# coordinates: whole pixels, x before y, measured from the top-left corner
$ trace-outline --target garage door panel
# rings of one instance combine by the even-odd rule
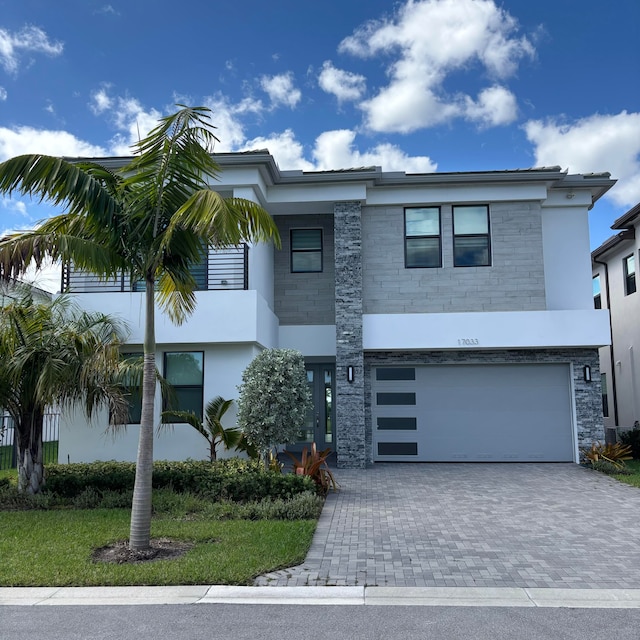
[[[416,395],[416,406],[378,406],[373,395],[374,460],[418,459],[425,461],[525,461],[529,460],[572,461],[574,448],[568,364],[548,365],[449,365],[416,367],[416,381],[405,381],[404,393],[411,389]],[[378,443],[417,441],[416,451],[408,457],[381,455]],[[383,420],[382,428],[377,424],[378,416],[382,418],[416,418],[415,429],[403,430],[401,421],[391,430]],[[402,393],[397,381],[377,380],[374,376],[374,393],[392,391]],[[393,447],[385,445],[381,450],[392,451]]]

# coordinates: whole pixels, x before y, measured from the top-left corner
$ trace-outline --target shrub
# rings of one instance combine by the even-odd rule
[[[248,441],[256,446],[262,453],[263,459],[267,458],[267,452],[277,445],[294,442],[303,426],[308,412],[312,406],[303,356],[300,352],[288,349],[268,349],[263,351],[251,362],[243,373],[238,404],[238,426],[243,430]]]
[[[0,509],[6,510],[48,509],[58,504],[55,496],[41,493],[35,494],[28,494],[18,491],[17,485],[0,488]]]
[[[74,498],[90,487],[99,492],[108,491],[122,492],[133,489],[135,474],[135,463],[109,461],[107,462],[77,463],[62,465],[47,465],[45,472],[46,481],[45,492],[55,494],[63,498]]]
[[[325,496],[330,489],[337,491],[338,485],[326,461],[331,452],[330,447],[321,452],[317,452],[316,442],[312,443],[310,451],[305,447],[302,452],[301,458],[297,459],[293,454],[287,452],[293,463],[293,473],[300,476],[306,476],[312,479],[319,494]]]
[[[312,491],[308,491],[287,499],[265,500],[242,504],[227,502],[216,503],[207,511],[207,515],[218,520],[244,519],[255,520],[284,520],[317,519],[321,512],[324,503],[323,499]]]
[[[608,462],[618,469],[624,467],[624,460],[631,460],[631,448],[627,445],[618,443],[612,444],[602,444],[598,442],[593,442],[590,449],[583,449],[582,453],[586,460],[590,462],[591,464],[602,461]]]
[[[120,508],[129,509],[132,503],[133,493],[132,491],[119,492],[110,490],[105,490],[102,494],[99,507],[105,509],[111,509]]]
[[[619,434],[620,441],[631,448],[631,454],[634,459],[640,459],[640,427],[637,426],[630,430]]]
[[[224,500],[243,502],[282,498],[286,499],[308,490],[313,490],[313,482],[308,478],[271,472],[257,461],[234,459],[212,462],[206,461],[158,461],[154,462],[153,489],[171,489],[177,493],[189,493],[215,501]],[[54,495],[68,501],[78,498],[79,503],[90,504],[92,500],[99,499],[120,506],[113,494],[132,495],[136,465],[132,463],[110,461],[85,464],[52,465],[47,467],[46,495]],[[90,489],[98,495],[89,494]]]
[[[72,504],[75,509],[94,509],[100,506],[102,495],[93,487],[89,486],[83,491],[72,499]]]
[[[632,475],[632,471],[627,468],[623,466],[618,466],[609,461],[605,460],[599,460],[591,462],[590,467],[595,470],[609,475]]]

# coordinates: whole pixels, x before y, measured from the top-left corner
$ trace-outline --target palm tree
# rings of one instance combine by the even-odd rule
[[[66,213],[50,219],[34,231],[0,240],[0,275],[6,279],[21,274],[30,263],[40,266],[45,258],[70,260],[75,268],[84,269],[106,279],[128,271],[132,281],[144,281],[146,289],[143,358],[142,408],[129,545],[134,550],[147,549],[150,542],[155,378],[155,301],[176,324],[181,324],[195,308],[195,282],[189,268],[201,260],[203,246],[228,247],[244,242],[273,241],[279,244],[277,227],[266,211],[251,201],[234,198],[224,199],[209,187],[220,171],[210,152],[216,140],[209,122],[209,110],[202,107],[189,108],[179,104],[180,110],[160,120],[156,128],[134,146],[135,157],[118,171],[111,171],[98,163],[76,162],[40,155],[19,156],[0,164],[0,193],[20,192],[35,195],[67,208]]]
[[[206,439],[209,445],[209,458],[212,462],[217,460],[217,448],[220,443],[227,449],[240,449],[252,453],[256,453],[251,446],[244,438],[244,434],[242,430],[236,427],[225,428],[222,424],[222,418],[233,403],[233,400],[226,400],[219,395],[206,404],[203,420],[192,412],[176,411],[169,411],[163,412],[162,416],[164,423],[177,422],[183,422],[190,425]]]
[[[43,422],[46,411],[54,405],[62,409],[81,404],[89,419],[102,407],[108,407],[112,421],[121,424],[125,422],[127,405],[119,384],[120,358],[119,348],[124,335],[121,323],[103,314],[84,312],[73,306],[67,297],[62,296],[51,302],[34,303],[30,295],[24,295],[0,309],[0,405],[12,417],[17,448],[18,487],[21,492],[38,493],[44,484],[42,451]]]

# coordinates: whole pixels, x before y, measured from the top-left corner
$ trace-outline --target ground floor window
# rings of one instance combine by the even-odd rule
[[[202,420],[203,414],[203,370],[204,352],[199,351],[195,352],[165,352],[164,357],[164,376],[167,382],[171,385],[173,392],[166,397],[164,403],[165,411],[179,411],[192,412]]]

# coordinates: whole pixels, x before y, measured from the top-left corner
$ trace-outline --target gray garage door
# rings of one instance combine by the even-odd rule
[[[574,453],[569,366],[562,364],[538,364],[510,365],[434,365],[426,366],[378,367],[373,370],[372,405],[374,461],[573,461]]]

